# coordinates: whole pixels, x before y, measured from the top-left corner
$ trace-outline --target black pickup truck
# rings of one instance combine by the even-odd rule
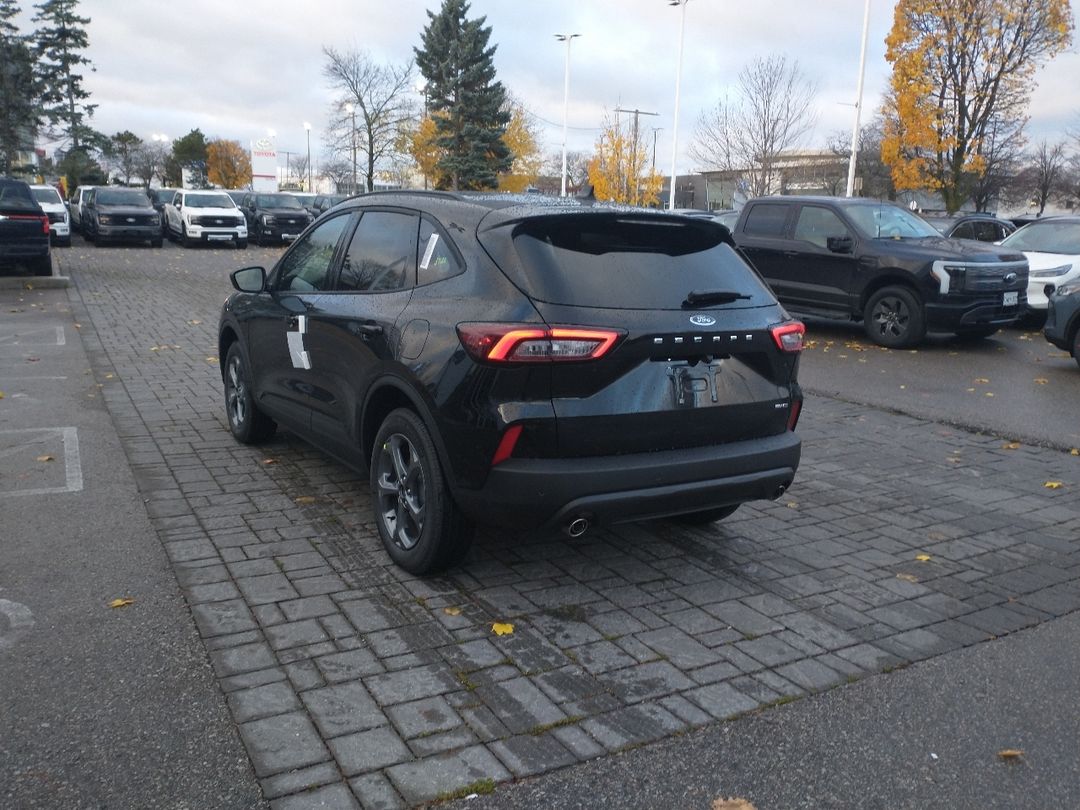
[[[945,238],[924,220],[893,203],[867,199],[789,196],[756,198],[746,203],[732,232],[737,245],[789,311],[798,315],[861,321],[869,337],[880,345],[897,348],[915,345],[930,331],[984,338],[1016,320],[1025,312],[1029,267],[1023,253],[980,242]]]

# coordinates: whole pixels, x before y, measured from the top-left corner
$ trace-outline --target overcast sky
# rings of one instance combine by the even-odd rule
[[[278,152],[306,150],[304,121],[312,123],[311,151],[317,166],[323,153],[321,138],[333,97],[322,76],[323,46],[368,51],[375,62],[409,63],[430,9],[437,10],[441,0],[262,0],[258,3],[221,0],[82,0],[79,13],[90,18],[88,55],[96,69],[84,82],[98,106],[91,124],[108,134],[127,129],[146,139],[156,132],[176,139],[197,127],[206,135],[248,142],[276,130]],[[554,33],[578,33],[570,53],[569,149],[591,152],[605,117],[619,107],[658,113],[640,119],[648,134],[657,127],[657,169],[670,172],[680,17],[684,10],[663,0],[472,0],[469,17],[487,16],[499,80],[537,118],[545,153],[561,149],[565,50]],[[696,169],[686,152],[699,115],[734,87],[739,70],[753,59],[778,53],[796,61],[817,87],[818,124],[808,146],[823,146],[831,133],[852,129],[864,1],[860,0],[759,0],[745,4],[720,0],[690,0],[687,6],[678,136],[678,172]],[[1032,93],[1030,135],[1034,139],[1062,137],[1066,128],[1080,128],[1080,52],[1074,47],[1039,70]],[[890,68],[884,57],[884,39],[892,23],[893,2],[871,0],[864,108],[870,114],[887,83]],[[23,0],[23,27],[28,32],[32,0]]]

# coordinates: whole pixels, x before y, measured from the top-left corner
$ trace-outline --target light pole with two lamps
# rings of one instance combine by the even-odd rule
[[[561,197],[567,197],[567,131],[568,99],[570,75],[570,47],[573,39],[582,36],[576,33],[570,34],[556,33],[555,37],[558,41],[566,43],[565,65],[564,72],[564,101],[562,143]]]

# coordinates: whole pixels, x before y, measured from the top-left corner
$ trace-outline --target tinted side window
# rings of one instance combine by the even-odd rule
[[[788,213],[790,207],[782,204],[759,204],[753,206],[747,216],[743,230],[746,235],[768,237],[782,237]]]
[[[343,262],[338,285],[339,290],[376,292],[394,290],[412,286],[415,282],[419,218],[413,215],[394,212],[368,211],[363,214],[351,240]]]
[[[976,237],[974,225],[970,222],[964,222],[956,227],[951,234],[951,238],[966,239],[975,239]]]
[[[996,223],[990,221],[974,223],[973,231],[975,235],[972,237],[981,241],[992,242],[997,241],[1004,238],[1003,229]]]
[[[283,259],[275,289],[302,292],[325,290],[329,288],[329,272],[335,248],[350,217],[346,214],[337,216],[323,222],[298,241]]]
[[[828,237],[840,237],[848,235],[847,229],[837,215],[828,209],[810,206],[806,206],[801,209],[795,231],[794,238],[799,240],[808,241],[822,248],[828,248]]]
[[[421,285],[452,277],[464,272],[464,268],[450,246],[444,234],[440,233],[430,221],[422,220],[420,225],[419,244],[419,260],[417,284]]]

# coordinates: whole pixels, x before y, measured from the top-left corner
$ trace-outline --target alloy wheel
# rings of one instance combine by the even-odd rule
[[[379,450],[377,483],[378,515],[388,535],[393,538],[395,544],[404,550],[412,549],[419,542],[426,518],[426,504],[425,497],[426,477],[422,458],[410,440],[399,432],[388,437]]]

